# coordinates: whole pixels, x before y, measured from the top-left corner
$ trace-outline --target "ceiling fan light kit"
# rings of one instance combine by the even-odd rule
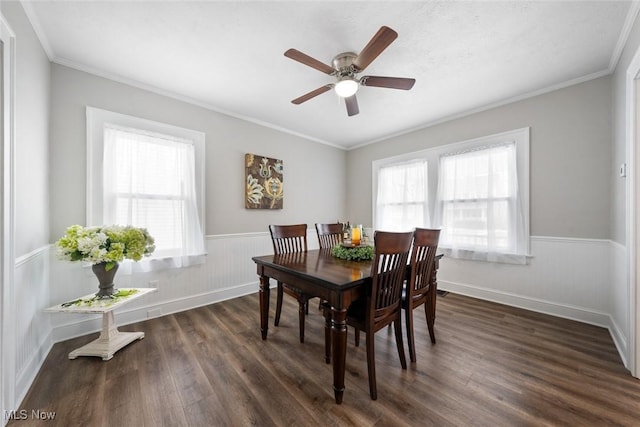
[[[334,88],[335,91],[340,97],[345,98],[355,95],[358,89],[359,85],[357,81],[347,77],[340,79],[335,85]]]
[[[406,90],[412,89],[416,79],[408,78],[373,76],[364,76],[358,79],[357,74],[362,72],[372,62],[397,38],[397,32],[383,25],[359,54],[348,52],[342,53],[334,57],[332,62],[333,66],[328,65],[309,56],[295,49],[289,49],[283,54],[287,57],[336,78],[336,82],[325,85],[291,101],[294,104],[298,105],[311,99],[329,90],[333,87],[336,93],[345,100],[348,115],[352,116],[359,113],[356,95],[359,85]]]

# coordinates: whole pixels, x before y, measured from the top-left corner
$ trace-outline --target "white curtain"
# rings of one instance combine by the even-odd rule
[[[204,235],[201,225],[196,195],[194,147],[192,142],[169,136],[107,124],[104,129],[103,218],[105,224],[131,225],[146,228],[155,239],[156,249],[152,257],[137,263],[130,263],[130,269],[146,271],[168,267],[179,267],[204,262]]]
[[[439,246],[444,249],[446,254],[452,257],[511,263],[525,263],[527,247],[518,185],[515,143],[510,143],[481,148],[465,152],[448,154],[440,158],[438,189],[436,198],[435,221],[442,230],[440,237]]]
[[[387,231],[409,231],[417,227],[428,227],[430,223],[428,204],[427,167],[427,161],[420,160],[390,165],[381,167],[378,172],[378,188],[377,188],[375,229]]]

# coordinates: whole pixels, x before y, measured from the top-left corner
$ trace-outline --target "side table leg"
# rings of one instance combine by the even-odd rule
[[[116,352],[133,341],[143,339],[145,335],[144,332],[121,332],[117,330],[113,311],[103,312],[102,325],[102,329],[99,338],[69,353],[68,358],[73,360],[79,356],[95,356],[102,357],[103,360],[110,360]]]

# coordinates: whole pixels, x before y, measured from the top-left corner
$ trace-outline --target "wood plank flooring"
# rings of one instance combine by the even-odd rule
[[[344,402],[336,406],[333,395],[331,366],[324,363],[323,317],[313,302],[307,319],[305,344],[298,342],[297,305],[292,298],[285,298],[280,326],[273,327],[274,300],[272,301],[268,341],[260,340],[258,302],[256,294],[119,328],[124,331],[144,331],[147,337],[119,351],[110,362],[89,356],[68,361],[67,353],[97,337],[97,333],[54,345],[20,409],[28,412],[27,420],[12,420],[9,425],[42,425],[43,421],[30,418],[32,411],[55,412],[55,418],[45,425],[72,426],[402,426],[567,426],[640,425],[640,380],[631,377],[622,364],[606,329],[453,294],[438,298],[436,325],[437,344],[431,345],[422,309],[415,311],[417,363],[409,364],[407,372],[401,369],[391,329],[380,331],[376,337],[377,401],[369,400],[365,346],[354,347],[352,328],[349,332]]]

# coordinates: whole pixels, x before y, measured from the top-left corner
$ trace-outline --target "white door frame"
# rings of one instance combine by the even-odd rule
[[[0,259],[0,306],[1,310],[0,343],[0,402],[2,413],[2,425],[6,424],[5,414],[9,411],[14,410],[17,404],[15,395],[16,377],[15,372],[16,360],[14,322],[15,317],[14,312],[13,295],[15,262],[14,253],[14,192],[15,100],[15,35],[0,11],[0,40],[3,44],[2,57],[2,114],[0,118],[2,122],[2,138],[0,138],[0,160],[2,167],[0,178]]]
[[[626,243],[628,272],[627,277],[629,312],[628,320],[629,332],[627,351],[628,368],[633,376],[640,378],[640,328],[638,324],[640,311],[640,292],[638,292],[638,284],[640,280],[640,264],[637,258],[640,245],[640,231],[638,214],[640,210],[637,205],[640,201],[640,186],[638,168],[640,164],[640,151],[637,147],[640,128],[638,105],[640,101],[636,95],[636,88],[637,80],[640,75],[640,49],[638,49],[628,67],[625,78],[625,93],[626,115],[625,119],[626,135],[627,182],[626,189],[626,233],[627,239]]]

